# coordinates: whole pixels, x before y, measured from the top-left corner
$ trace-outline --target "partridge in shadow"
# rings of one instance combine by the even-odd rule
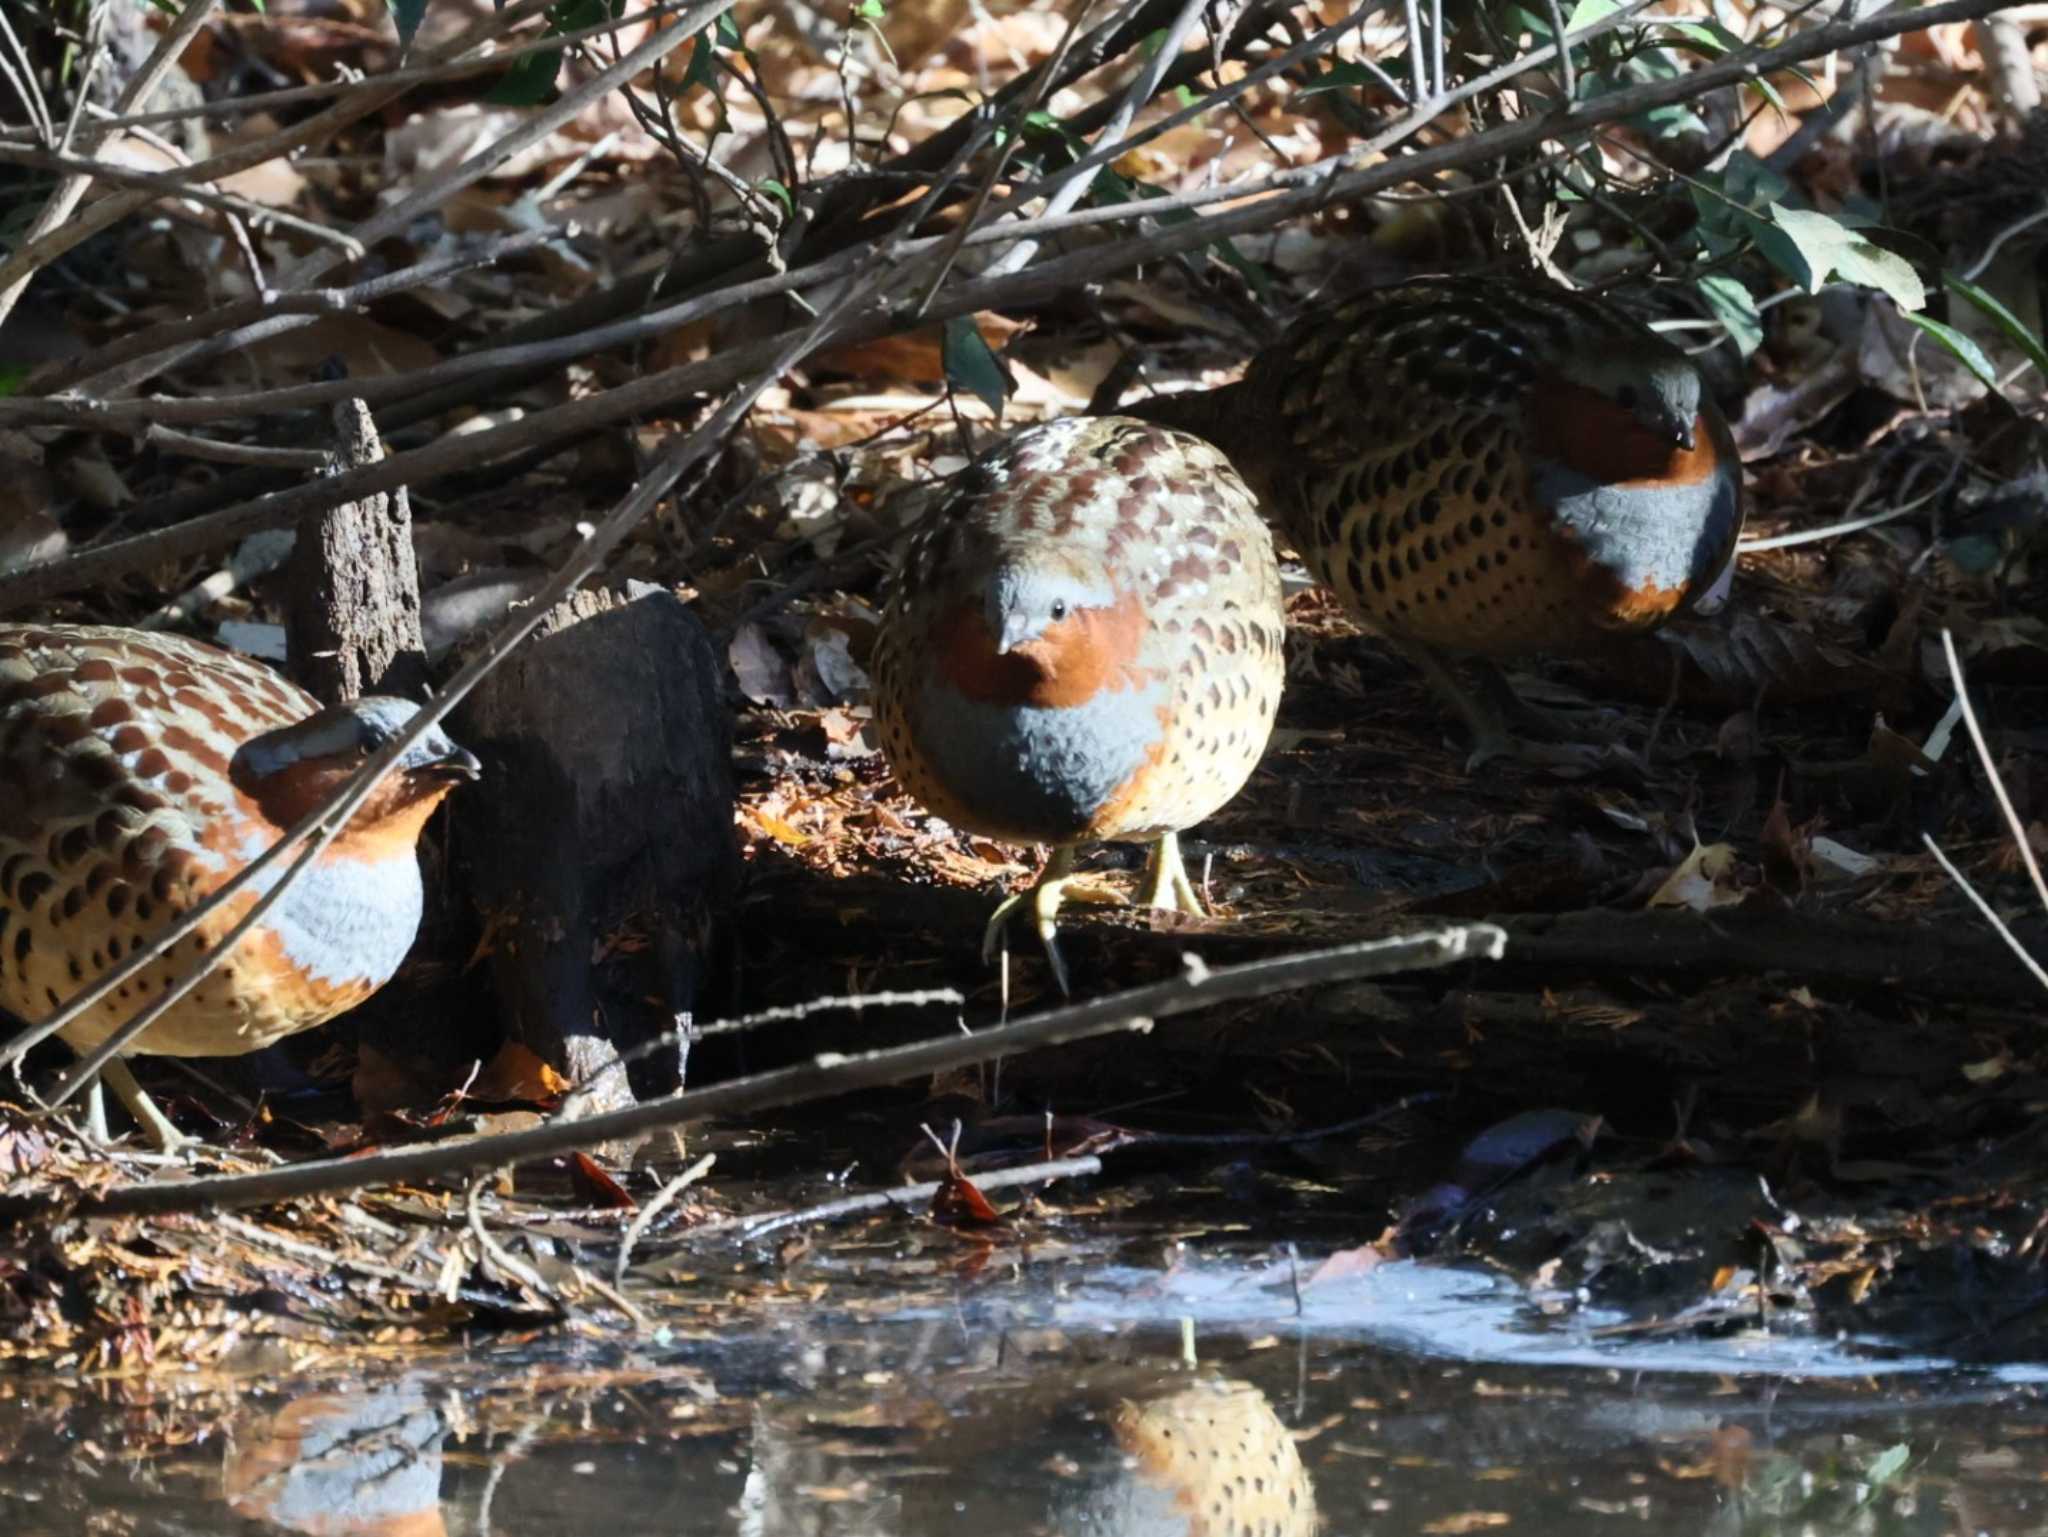
[[[1545,653],[1587,653],[1617,635],[1645,633],[1724,594],[1744,516],[1741,467],[1728,426],[1687,355],[1608,301],[1528,279],[1432,278],[1381,288],[1308,313],[1254,359],[1242,381],[1221,389],[1154,397],[1126,411],[1200,436],[1220,447],[1254,490],[1275,527],[1359,620],[1400,647],[1457,707],[1474,735],[1473,765],[1508,751],[1536,761],[1575,761],[1580,755],[1527,740],[1529,734],[1570,735],[1512,695],[1494,663]],[[1457,677],[1452,659],[1471,659],[1483,684],[1476,694]]]

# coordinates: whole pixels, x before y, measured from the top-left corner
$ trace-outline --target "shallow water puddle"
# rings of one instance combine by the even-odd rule
[[[1752,1336],[1670,1342],[1616,1334],[1596,1315],[1547,1318],[1515,1287],[1470,1271],[1393,1264],[1299,1295],[1285,1266],[1093,1269],[1077,1281],[985,1280],[876,1316],[850,1271],[744,1312],[739,1327],[707,1328],[677,1293],[673,1324],[629,1344],[481,1341],[471,1351],[418,1355],[387,1345],[344,1371],[326,1367],[243,1375],[175,1371],[122,1380],[0,1379],[0,1532],[413,1534],[717,1533],[741,1537],[971,1537],[1402,1533],[1674,1531],[1726,1534],[2035,1533],[2048,1528],[2048,1409],[2035,1371],[1963,1372],[1854,1343]]]

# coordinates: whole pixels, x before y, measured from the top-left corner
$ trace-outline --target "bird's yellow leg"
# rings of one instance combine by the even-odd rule
[[[112,1141],[106,1115],[104,1091],[100,1079],[96,1077],[90,1086],[87,1096],[85,1131],[89,1139],[103,1149]]]
[[[996,909],[985,930],[982,951],[984,961],[994,960],[1004,927],[1022,905],[1029,903],[1035,919],[1035,926],[1043,944],[1062,994],[1070,995],[1067,973],[1056,942],[1056,916],[1066,885],[1074,876],[1074,857],[1072,849],[1062,846],[1054,849],[1041,875],[1032,886],[1005,899]]]
[[[1141,900],[1151,908],[1182,912],[1199,917],[1206,916],[1206,910],[1185,871],[1176,832],[1168,831],[1160,836],[1149,851],[1144,885]]]
[[[100,1077],[124,1103],[156,1149],[166,1154],[176,1154],[195,1144],[195,1140],[178,1131],[136,1080],[125,1064],[117,1058],[107,1062],[101,1069]],[[103,1104],[99,1112],[102,1129],[104,1124]],[[93,1093],[97,1095],[100,1087],[96,1082]]]

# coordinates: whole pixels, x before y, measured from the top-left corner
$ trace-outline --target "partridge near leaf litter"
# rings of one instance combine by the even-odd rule
[[[1489,660],[1589,650],[1613,634],[1650,631],[1725,589],[1743,517],[1742,473],[1730,430],[1688,357],[1608,301],[1534,281],[1445,277],[1384,287],[1310,313],[1255,358],[1242,382],[1218,390],[1153,398],[1130,411],[1198,434],[1225,451],[1313,572],[1367,625],[1403,647],[1460,709],[1476,736],[1474,760],[1525,747],[1508,733],[1500,706],[1507,690]],[[1478,657],[1491,697],[1466,692],[1442,658]]]
[[[1202,910],[1182,867],[1176,834],[1210,816],[1238,793],[1260,758],[1274,722],[1284,670],[1282,595],[1270,536],[1245,485],[1214,447],[1183,434],[1112,416],[1058,421],[1017,431],[962,471],[912,536],[884,617],[873,662],[882,745],[906,789],[957,827],[1009,842],[1052,845],[1054,852],[1039,883],[999,908],[984,937],[987,952],[1018,903],[1029,900],[1062,989],[1068,982],[1054,939],[1056,913],[1075,846],[1099,840],[1152,840],[1146,900],[1156,907]]]
[[[0,1008],[32,1022],[143,947],[261,853],[407,725],[416,707],[402,700],[369,697],[332,710],[261,665],[196,641],[123,628],[0,624]],[[391,977],[413,942],[423,906],[416,843],[426,818],[457,782],[477,777],[478,761],[435,729],[417,741],[335,840],[207,977],[125,1049],[130,1053],[188,1056],[244,1054],[327,1020],[365,1000]],[[60,1033],[76,1050],[95,1048],[224,937],[283,870],[281,864],[253,881],[177,946]],[[107,1075],[159,1144],[178,1137],[117,1061]]]

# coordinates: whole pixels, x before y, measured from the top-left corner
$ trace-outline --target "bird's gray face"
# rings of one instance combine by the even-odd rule
[[[251,738],[236,752],[234,766],[238,774],[260,781],[297,765],[319,760],[343,770],[369,758],[400,734],[419,712],[411,701],[373,695],[321,711],[296,724]],[[399,760],[399,772],[452,779],[477,779],[482,767],[476,758],[453,742],[437,724],[410,745]]]
[[[999,654],[1006,654],[1045,638],[1050,628],[1084,611],[1106,607],[1116,602],[1116,595],[1105,581],[1090,579],[1065,562],[1056,560],[1006,561],[992,572],[984,592],[985,617]]]
[[[1689,450],[1694,446],[1694,427],[1702,404],[1702,383],[1696,368],[1682,353],[1660,345],[1656,356],[1603,353],[1594,349],[1576,359],[1568,374],[1572,381],[1600,394],[1661,440]]]

